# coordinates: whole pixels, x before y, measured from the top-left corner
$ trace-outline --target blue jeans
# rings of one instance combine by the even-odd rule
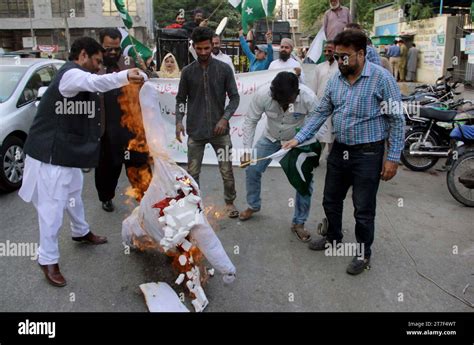
[[[356,241],[360,244],[364,244],[365,258],[371,257],[371,246],[374,240],[374,223],[376,212],[376,198],[380,180],[385,148],[383,143],[374,144],[370,147],[348,146],[335,142],[327,160],[327,171],[325,181],[323,205],[328,222],[327,239],[331,242],[335,240],[342,240],[343,236],[342,227],[343,203],[348,190],[352,185],[353,191],[352,196],[354,208],[354,216],[356,221],[355,230]]]
[[[261,209],[261,177],[272,160],[264,160],[249,166],[246,170],[246,178],[247,200],[249,206],[252,210],[257,211]],[[313,180],[310,187],[310,195],[304,196],[296,192],[296,200],[294,216],[292,222],[294,224],[304,224],[308,217],[311,204],[311,197],[313,190]],[[256,152],[257,157],[251,157],[254,158],[260,158],[268,156],[282,149],[280,141],[272,142],[264,136],[262,136],[255,145],[254,149]]]

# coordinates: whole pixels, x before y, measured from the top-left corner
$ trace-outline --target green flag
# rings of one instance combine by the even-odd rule
[[[132,57],[138,65],[138,61],[135,52],[136,51],[141,58],[145,61],[150,57],[153,56],[153,52],[146,46],[135,38],[128,34],[128,32],[122,28],[118,28],[122,35],[121,46],[123,51],[123,55]]]
[[[245,34],[247,33],[247,25],[252,23],[256,20],[264,18],[272,14],[276,4],[276,0],[228,0],[231,5],[241,12],[242,18],[242,28]]]
[[[125,26],[129,29],[132,28],[133,24],[133,22],[131,16],[130,16],[126,7],[123,0],[115,0],[115,4],[118,11],[123,21]]]
[[[306,145],[298,146],[285,153],[284,149],[268,157],[279,162],[285,173],[291,185],[302,195],[310,195],[309,189],[313,176],[312,170],[319,165],[319,160],[321,153],[321,144],[317,141]]]

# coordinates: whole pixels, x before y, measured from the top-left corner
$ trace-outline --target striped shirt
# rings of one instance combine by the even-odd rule
[[[367,45],[366,59],[371,62],[381,66],[382,65],[380,57],[375,49],[371,46]]]
[[[295,137],[299,144],[313,137],[328,117],[332,114],[334,130],[337,142],[349,145],[354,145],[374,142],[389,139],[388,160],[398,162],[404,145],[404,117],[401,105],[401,93],[395,80],[385,69],[370,62],[366,61],[361,74],[352,86],[347,79],[338,72],[329,80],[324,96],[319,104],[311,113],[305,125]]]

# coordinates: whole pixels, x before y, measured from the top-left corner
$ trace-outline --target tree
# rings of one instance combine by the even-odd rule
[[[420,0],[398,0],[398,6],[402,9],[408,8],[406,18],[405,16],[406,21],[418,20],[432,18],[434,11],[432,7],[432,2],[428,1]]]
[[[304,30],[311,34],[313,34],[317,32],[321,26],[324,13],[329,9],[329,0],[301,0],[300,6],[301,18]],[[362,25],[365,30],[372,30],[374,19],[374,9],[379,6],[387,3],[387,0],[366,0],[362,1],[357,1],[357,13],[356,11],[357,22]],[[340,5],[349,7],[350,0],[342,0]]]

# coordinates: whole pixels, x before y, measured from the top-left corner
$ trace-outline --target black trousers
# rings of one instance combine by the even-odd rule
[[[352,196],[354,208],[355,226],[355,234],[357,242],[364,245],[365,257],[371,257],[371,246],[374,240],[374,223],[376,212],[376,198],[380,180],[385,148],[383,142],[375,143],[371,145],[363,145],[349,146],[335,142],[327,160],[327,171],[325,181],[323,204],[328,223],[327,239],[331,242],[335,240],[341,240],[343,236],[342,227],[343,202],[349,189],[352,185],[353,191]]]
[[[99,199],[102,202],[111,200],[115,197],[115,193],[123,164],[126,168],[127,176],[131,184],[134,188],[140,183],[130,175],[130,168],[147,168],[151,174],[151,168],[148,163],[148,153],[130,152],[130,156],[126,155],[123,150],[118,154],[111,149],[111,146],[104,142],[102,142],[99,163],[95,170],[95,184]]]

